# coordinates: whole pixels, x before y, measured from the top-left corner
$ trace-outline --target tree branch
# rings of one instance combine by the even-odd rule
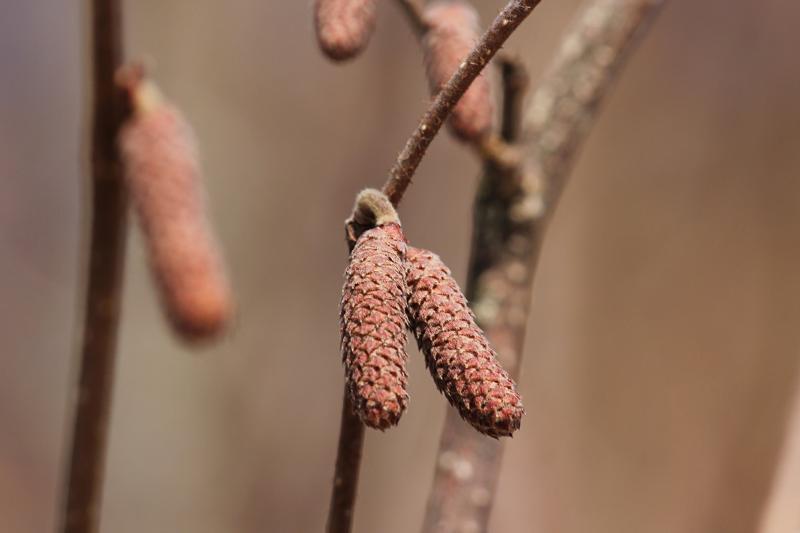
[[[353,413],[353,408],[345,387],[341,419],[340,432],[335,470],[334,485],[326,529],[326,533],[347,533],[351,531],[363,445],[365,427],[358,417]]]
[[[495,19],[473,50],[445,86],[436,96],[432,105],[422,118],[419,125],[407,142],[390,171],[390,175],[382,190],[395,206],[399,204],[412,178],[428,147],[457,102],[469,86],[512,33],[540,2],[540,0],[511,0]]]
[[[595,117],[598,106],[618,71],[664,0],[588,0],[569,29],[547,75],[535,93],[524,123],[527,157],[522,167],[512,171],[487,164],[474,207],[474,232],[466,292],[478,321],[492,342],[507,370],[516,377],[520,366],[533,280],[548,222],[554,211],[578,151]],[[453,410],[448,410],[441,440],[436,470],[422,531],[426,533],[454,533],[458,531],[486,531],[495,494],[503,447],[502,443],[485,438],[463,422]],[[513,143],[519,133],[520,91],[514,88],[514,68],[509,64],[504,71],[505,89],[503,136]]]
[[[114,74],[121,62],[122,51],[121,28],[121,8],[119,0],[92,0],[92,15],[93,90],[94,94],[91,148],[91,180],[92,200],[90,250],[82,350],[78,388],[74,393],[74,413],[71,449],[60,530],[65,533],[94,533],[98,531],[106,442],[114,368],[114,355],[118,325],[126,227],[126,196],[122,180],[122,171],[116,148],[116,135],[125,113],[123,96],[114,83]]]

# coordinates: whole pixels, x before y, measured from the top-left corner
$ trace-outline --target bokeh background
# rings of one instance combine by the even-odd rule
[[[508,445],[491,531],[567,533],[794,533],[800,526],[800,431],[792,438],[800,343],[800,73],[798,66],[800,3],[789,0],[671,1],[612,93],[584,150],[550,231],[535,287],[521,386],[528,412],[521,431]],[[124,3],[128,55],[154,59],[156,79],[191,119],[199,138],[215,222],[238,297],[239,315],[234,329],[221,343],[196,353],[185,348],[166,328],[150,281],[137,227],[129,240],[102,528],[117,533],[314,532],[323,529],[333,469],[343,373],[338,352],[337,308],[346,256],[341,225],[359,188],[378,185],[428,102],[418,47],[396,4],[381,1],[378,29],[366,54],[347,66],[331,66],[318,53],[311,29],[310,2],[131,0]],[[87,117],[86,2],[4,0],[0,5],[0,500],[0,530],[10,533],[53,531],[68,433],[66,421],[81,314],[87,195],[85,144]],[[421,523],[446,403],[435,391],[415,347],[410,344],[412,402],[400,426],[384,434],[368,433],[356,522],[357,532],[415,532]],[[433,145],[400,211],[411,241],[437,251],[464,282],[478,161],[444,134]],[[579,0],[546,1],[509,42],[539,78]],[[504,2],[476,1],[486,22]]]

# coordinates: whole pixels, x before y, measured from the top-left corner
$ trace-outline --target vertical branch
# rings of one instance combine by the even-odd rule
[[[326,529],[326,533],[348,533],[351,529],[363,446],[365,427],[358,417],[354,413],[346,388],[345,389],[341,419],[341,424],[335,469],[334,486]]]
[[[114,355],[119,314],[126,225],[126,198],[116,146],[116,134],[124,115],[123,97],[114,84],[114,73],[120,64],[122,52],[121,31],[121,8],[119,0],[93,0],[91,4],[93,111],[91,142],[91,188],[92,200],[89,266],[78,389],[74,392],[73,431],[61,526],[63,533],[93,533],[98,531],[101,494],[114,365]]]
[[[554,211],[578,151],[594,120],[599,105],[620,67],[656,14],[663,0],[587,0],[563,39],[560,49],[541,85],[536,91],[524,122],[527,157],[521,168],[510,170],[487,164],[475,202],[473,238],[466,292],[478,321],[492,342],[507,370],[516,378],[520,366],[533,280],[548,222]],[[463,422],[453,410],[448,410],[440,445],[436,470],[422,531],[426,533],[454,533],[458,531],[486,531],[495,494],[503,447],[500,442],[486,439]],[[509,63],[504,67],[505,105],[503,116],[503,136],[510,142],[516,141],[520,128],[520,91],[515,88],[518,70]]]

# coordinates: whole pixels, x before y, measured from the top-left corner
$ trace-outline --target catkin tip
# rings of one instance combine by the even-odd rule
[[[315,25],[317,39],[321,50],[330,59],[336,61],[345,61],[353,58],[365,48],[374,30],[376,15],[376,0],[316,0],[314,5]]]

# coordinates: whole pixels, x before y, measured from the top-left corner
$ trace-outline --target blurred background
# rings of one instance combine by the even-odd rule
[[[670,1],[613,92],[583,152],[550,231],[535,287],[521,386],[528,412],[521,431],[508,443],[491,530],[495,532],[602,533],[795,533],[800,527],[800,427],[793,437],[800,342],[800,74],[798,66],[800,3],[789,0]],[[322,531],[326,515],[338,429],[343,372],[338,351],[338,305],[346,256],[342,226],[358,189],[379,184],[429,101],[418,47],[396,4],[381,1],[377,32],[364,56],[345,66],[330,65],[319,53],[312,33],[310,2],[140,0],[124,2],[128,56],[154,58],[156,78],[167,95],[180,104],[198,133],[215,222],[238,297],[239,318],[232,332],[218,345],[193,353],[174,338],[161,316],[135,225],[129,240],[102,526],[116,533]],[[68,435],[66,407],[75,375],[86,228],[87,3],[5,0],[0,7],[0,477],[0,530],[11,533],[53,531]],[[368,432],[355,524],[357,532],[416,532],[421,523],[446,403],[436,392],[413,343],[409,343],[412,402],[400,426],[384,434]],[[432,146],[400,211],[411,242],[438,251],[463,283],[469,244],[471,203],[480,166],[473,155],[442,134]],[[521,53],[537,80],[580,1],[545,1],[506,46]],[[486,23],[505,2],[476,1]]]

